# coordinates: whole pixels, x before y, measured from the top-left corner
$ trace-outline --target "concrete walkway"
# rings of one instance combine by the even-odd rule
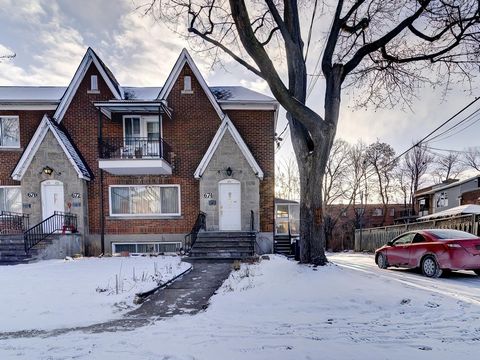
[[[51,330],[34,330],[0,333],[0,339],[27,337],[27,338],[40,336],[45,337],[56,336],[67,333],[78,331],[94,333],[106,332],[127,331],[151,324],[158,320],[181,314],[195,314],[207,308],[209,299],[229,275],[232,268],[232,261],[218,260],[188,260],[193,266],[192,270],[167,287],[158,291],[152,295],[138,308],[124,315],[122,319],[113,320],[108,322],[81,327],[66,328]]]
[[[127,314],[134,317],[156,316],[158,318],[162,318],[185,313],[194,314],[202,310],[207,308],[209,299],[221,285],[225,279],[229,276],[232,268],[232,262],[219,260],[196,260],[192,259],[188,260],[193,266],[192,271],[182,277],[166,288],[160,290],[151,296],[143,303],[141,307]]]

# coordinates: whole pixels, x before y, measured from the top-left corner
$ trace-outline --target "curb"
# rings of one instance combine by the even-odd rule
[[[150,290],[140,293],[135,294],[135,297],[133,301],[134,304],[141,304],[151,295],[152,295],[159,290],[164,288],[176,281],[176,280],[189,272],[193,269],[193,265],[191,264],[190,263],[190,267],[181,273],[174,277],[168,281]]]

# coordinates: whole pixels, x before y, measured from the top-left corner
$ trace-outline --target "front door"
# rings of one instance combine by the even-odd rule
[[[41,183],[42,216],[44,220],[54,214],[55,211],[65,212],[64,199],[64,189],[62,181],[52,180],[48,180]]]
[[[230,179],[219,182],[219,229],[223,231],[237,231],[241,230],[241,186],[239,181]]]

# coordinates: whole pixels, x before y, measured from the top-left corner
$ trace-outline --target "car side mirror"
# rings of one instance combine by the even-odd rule
[[[394,242],[392,240],[387,242],[387,246],[394,246]]]

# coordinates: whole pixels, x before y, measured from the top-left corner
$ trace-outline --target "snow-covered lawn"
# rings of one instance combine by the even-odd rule
[[[480,306],[430,292],[366,273],[333,265],[317,268],[299,265],[280,257],[272,256],[271,260],[263,260],[260,265],[244,266],[230,276],[211,300],[211,305],[206,311],[193,316],[189,315],[176,316],[132,331],[123,331],[89,334],[74,331],[57,337],[24,338],[0,340],[0,351],[2,358],[83,359],[307,359],[373,359],[475,359],[480,345]],[[73,310],[69,318],[76,316]]]
[[[188,268],[190,264],[181,262],[179,257],[160,256],[154,257],[84,258],[73,260],[50,260],[26,265],[0,266],[0,332],[33,329],[49,329],[88,325],[120,317],[127,311],[136,306],[133,302],[136,293],[146,291],[156,287],[158,282],[164,283]]]

